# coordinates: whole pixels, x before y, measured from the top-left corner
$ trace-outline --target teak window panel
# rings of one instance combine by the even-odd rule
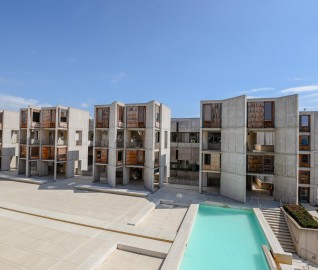
[[[305,151],[309,151],[310,149],[310,136],[306,135],[300,135],[299,138],[299,150]]]
[[[27,128],[28,118],[28,111],[21,111],[21,128]]]
[[[310,167],[310,155],[308,154],[300,154],[299,157],[299,167]]]
[[[127,128],[145,128],[146,122],[146,107],[144,106],[128,106],[126,109],[126,116]]]
[[[302,184],[310,184],[310,171],[304,171],[300,170],[299,173],[299,183]]]
[[[95,159],[96,157],[96,163],[100,163],[107,164],[108,160],[108,150],[106,149],[99,149],[98,151],[97,149],[95,155],[96,153]]]
[[[145,161],[145,151],[139,150],[129,150],[127,151],[126,152],[126,165],[144,165]]]
[[[96,108],[96,127],[99,128],[109,128],[109,118],[110,108],[108,107],[106,108]]]
[[[272,101],[266,101],[264,102],[248,102],[247,105],[248,127],[249,128],[274,128],[275,126],[275,103]]]
[[[252,173],[270,174],[274,173],[274,157],[272,156],[260,156],[248,155],[247,158],[247,172]]]
[[[117,110],[118,122],[117,120],[118,127],[123,127],[124,125],[124,107],[119,105],[117,106]]]
[[[55,128],[56,126],[56,110],[54,109],[46,109],[42,110],[42,127],[47,128]]]
[[[221,124],[222,108],[222,104],[220,103],[213,103],[209,104],[203,104],[203,123],[202,123],[204,128],[221,128]]]

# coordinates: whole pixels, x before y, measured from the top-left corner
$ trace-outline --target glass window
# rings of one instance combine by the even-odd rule
[[[309,136],[301,136],[301,142],[302,146],[309,146]]]
[[[264,120],[267,121],[272,121],[272,102],[264,102]]]
[[[210,165],[211,163],[211,158],[210,154],[204,154],[204,165]]]
[[[300,125],[303,126],[307,127],[308,125],[309,127],[309,116],[307,115],[301,115],[300,118],[301,122],[300,120]]]

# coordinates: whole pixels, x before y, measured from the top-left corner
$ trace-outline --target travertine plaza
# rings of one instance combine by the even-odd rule
[[[316,151],[318,147],[316,132],[317,112],[298,111],[298,95],[285,96],[276,98],[260,98],[250,99],[244,95],[222,100],[203,100],[199,106],[200,118],[170,118],[174,111],[158,101],[142,103],[126,104],[116,101],[110,104],[94,105],[94,116],[90,117],[88,111],[62,106],[36,108],[31,106],[16,112],[0,111],[1,159],[0,166],[0,269],[57,269],[116,269],[179,269],[200,204],[214,205],[253,210],[266,237],[271,251],[264,252],[268,265],[274,264],[281,269],[300,269],[305,266],[316,270],[315,236],[311,236],[304,242],[285,221],[279,209],[282,203],[304,204],[307,208],[317,204]]]

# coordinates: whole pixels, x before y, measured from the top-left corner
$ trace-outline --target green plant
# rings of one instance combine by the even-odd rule
[[[288,204],[283,206],[286,212],[302,227],[307,228],[318,229],[318,223],[308,211],[304,208],[299,205],[294,205]]]

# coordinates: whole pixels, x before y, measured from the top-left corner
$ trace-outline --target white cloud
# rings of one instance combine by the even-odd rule
[[[91,105],[90,104],[83,102],[83,104],[82,102],[80,106],[83,108],[87,108]]]
[[[50,104],[46,103],[41,104],[38,100],[32,99],[28,99],[21,97],[4,94],[0,93],[0,108],[6,110],[12,110],[17,111],[21,108],[28,107],[28,105],[30,105],[38,107],[47,107],[51,106]]]
[[[239,92],[242,94],[254,93],[258,92],[262,92],[273,91],[274,89],[275,88],[267,87],[263,87],[261,88],[257,88],[249,90]]]
[[[306,86],[302,86],[290,88],[285,89],[281,91],[280,92],[284,94],[294,94],[307,92],[318,91],[318,85],[308,85]]]
[[[309,79],[305,77],[294,77],[292,78],[291,79],[291,80],[296,81],[301,81]]]
[[[115,84],[124,79],[127,75],[127,74],[121,71],[121,72],[113,76],[112,80],[110,81],[114,84]]]

